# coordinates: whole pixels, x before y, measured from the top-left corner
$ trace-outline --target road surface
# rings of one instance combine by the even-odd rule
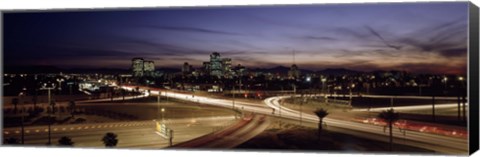
[[[119,141],[117,147],[124,148],[163,148],[169,146],[169,141],[155,133],[155,121],[133,121],[131,122],[97,123],[85,124],[59,125],[53,125],[51,128],[52,144],[56,145],[59,138],[63,136],[69,136],[75,144],[75,147],[104,147],[101,138],[108,132],[112,132],[118,135]],[[174,130],[174,138],[173,143],[179,143],[193,139],[228,126],[236,121],[234,116],[223,116],[219,117],[183,118],[165,120],[165,124],[169,127]],[[25,144],[38,146],[45,145],[48,141],[48,126],[32,126],[30,127],[25,127]],[[4,138],[13,137],[20,138],[20,128],[4,128],[3,131]]]
[[[192,96],[192,94],[187,94],[170,91],[164,92],[152,90],[151,94],[160,94],[164,96],[205,104],[247,111],[275,116],[280,116],[276,113],[273,112],[281,110],[281,118],[299,119],[300,112],[279,106],[279,100],[285,98],[292,96],[278,96],[265,99],[264,102],[269,108],[253,103],[249,103],[231,100],[217,99],[201,96]],[[399,144],[404,144],[432,150],[442,153],[451,154],[468,154],[468,140],[464,138],[458,138],[419,132],[409,131],[406,132],[394,131],[393,134],[395,138],[404,140]],[[351,134],[367,138],[382,137],[388,140],[388,132],[384,131],[384,127],[343,120],[332,119],[330,118],[325,118],[324,121],[330,126],[343,129]],[[304,122],[318,123],[319,118],[311,114],[303,113],[302,118]],[[364,136],[364,133],[372,134],[376,136]],[[393,140],[398,144],[400,140]],[[413,98],[409,96],[405,96],[405,98]]]

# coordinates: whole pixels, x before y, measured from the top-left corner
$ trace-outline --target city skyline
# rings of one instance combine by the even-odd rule
[[[93,11],[95,10],[39,13],[4,13],[4,20],[4,64],[8,66],[17,65],[47,65],[71,68],[127,68],[131,65],[130,58],[141,57],[155,61],[156,67],[173,67],[180,68],[184,62],[188,62],[198,69],[212,52],[219,52],[225,57],[232,58],[232,65],[240,64],[252,68],[269,68],[279,66],[290,67],[294,61],[301,69],[318,70],[329,68],[343,68],[361,71],[386,70],[400,70],[419,73],[465,74],[467,69],[467,15],[468,3],[464,2],[445,3],[360,4],[336,5],[261,6],[186,8],[169,8]],[[295,61],[292,60],[295,52]]]

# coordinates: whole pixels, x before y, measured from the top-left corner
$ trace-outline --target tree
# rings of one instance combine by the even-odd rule
[[[17,138],[11,137],[10,138],[6,138],[4,141],[4,145],[5,144],[9,145],[20,144],[20,142]]]
[[[73,146],[74,144],[75,143],[71,140],[72,139],[66,136],[62,136],[64,137],[61,137],[58,141],[59,144],[57,145],[62,146]]]
[[[52,100],[50,103],[51,113],[55,114],[56,110],[55,111],[56,104],[55,100]]]
[[[122,88],[121,90],[122,96],[122,101],[126,100],[125,99],[126,90]]]
[[[68,108],[71,114],[71,117],[74,118],[75,111],[76,107],[75,101],[69,101]]]
[[[117,135],[111,132],[107,132],[109,133],[106,133],[102,139],[102,140],[106,147],[114,147],[116,146],[118,142]]]
[[[395,109],[390,109],[383,111],[380,114],[379,112],[378,118],[380,118],[386,121],[389,128],[389,131],[390,151],[392,151],[393,140],[393,136],[392,131],[393,123],[399,120],[399,113],[397,113],[393,110]]]
[[[314,111],[315,115],[319,118],[318,129],[318,131],[319,135],[320,135],[323,128],[323,118],[324,118],[329,114],[326,109],[325,111],[323,108],[319,108],[321,109],[318,109]]]
[[[32,99],[33,105],[33,110],[36,111],[37,107],[36,105],[38,100],[37,96],[35,94]]]
[[[14,113],[18,112],[17,111],[17,106],[19,102],[19,99],[17,98],[13,98],[11,101],[11,102],[14,106]]]

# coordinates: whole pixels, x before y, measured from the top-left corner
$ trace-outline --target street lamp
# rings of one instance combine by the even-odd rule
[[[461,76],[460,77],[459,75],[458,80],[460,83],[462,88],[464,88],[464,86],[465,86],[463,82],[465,81],[465,78]]]
[[[352,89],[355,88],[355,84],[352,83],[350,87],[349,86],[350,97],[350,101],[352,98]]]
[[[24,144],[24,112],[22,112],[21,117],[22,115],[21,122],[21,144]],[[21,98],[24,94],[24,92],[20,92],[19,97]],[[20,100],[21,102],[21,99]]]
[[[163,108],[161,108],[162,123],[163,121],[164,123],[164,115],[165,109]]]
[[[72,85],[75,83],[73,82],[68,82],[67,84],[69,87],[69,92],[71,96],[72,94]]]
[[[322,92],[325,96],[324,90],[325,86],[325,82],[328,80],[326,78],[322,78],[321,80],[322,84]]]
[[[51,112],[53,112],[53,107],[54,103],[50,100],[52,100],[51,97],[51,90],[54,89],[55,89],[55,84],[50,82],[46,82],[48,83],[44,83],[41,89],[42,90],[48,90],[48,103],[49,107],[52,107],[51,110],[48,115],[49,119],[48,128],[48,141],[47,145],[51,145],[51,122],[52,124],[51,119]]]
[[[447,88],[447,84],[448,78],[446,76],[443,78],[443,82],[445,83],[445,90]]]
[[[56,80],[59,84],[58,90],[59,88],[60,92],[62,90],[61,87],[61,83],[65,81],[63,78],[57,78]]]

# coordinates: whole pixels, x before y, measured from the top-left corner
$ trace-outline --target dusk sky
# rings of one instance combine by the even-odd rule
[[[293,63],[292,51],[296,53],[295,62],[301,69],[320,70],[327,68],[344,68],[363,71],[382,70],[401,70],[420,73],[448,73],[465,74],[467,67],[467,45],[468,3],[464,2],[447,3],[350,4],[332,5],[266,6],[169,8],[106,10],[60,11],[21,13],[5,13],[3,17],[4,65],[50,65],[66,68],[116,68],[129,69],[132,57],[141,57],[155,61],[156,68],[169,67],[180,68],[185,61],[199,68],[203,61],[208,61],[210,52],[217,51],[224,57],[232,58],[234,65],[241,64],[250,68],[261,67],[289,66]]]

